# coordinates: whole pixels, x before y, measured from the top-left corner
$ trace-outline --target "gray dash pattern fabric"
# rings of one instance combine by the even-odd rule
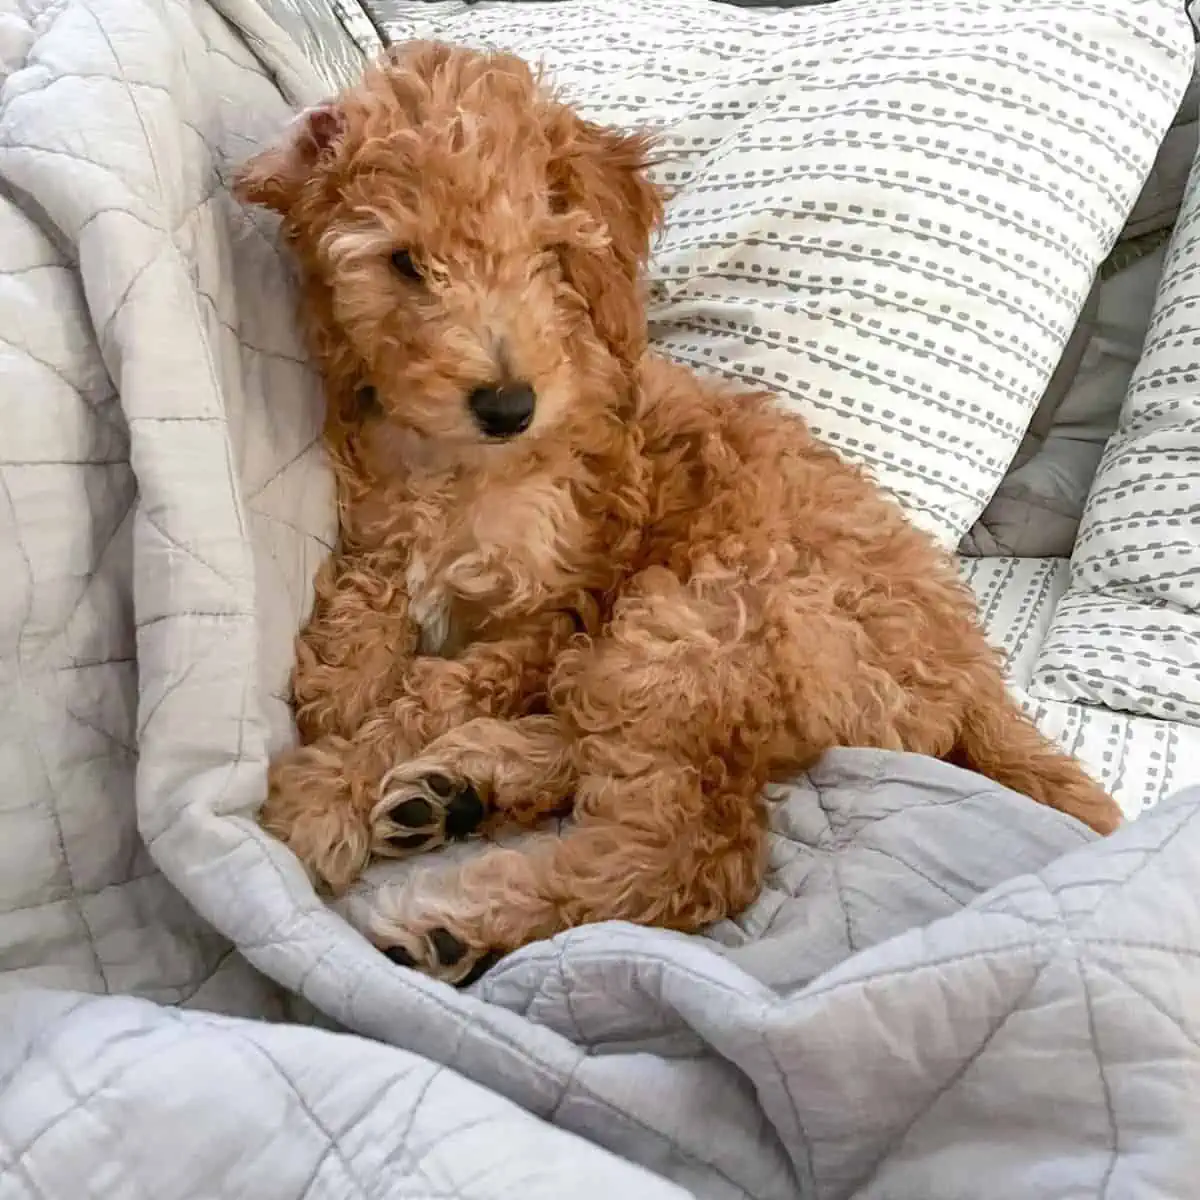
[[[1107,446],[1086,507],[1071,564],[1070,585],[1056,613],[1034,672],[1032,691],[1039,698],[1085,703],[1165,721],[1200,726],[1200,312],[1195,286],[1200,269],[1200,171],[1194,170],[1169,250],[1142,359],[1134,375],[1117,431]]]
[[[660,128],[672,159],[660,176],[674,194],[653,266],[653,334],[659,347],[684,362],[778,394],[839,450],[866,463],[922,523],[954,545],[980,514],[1012,460],[1102,261],[1125,221],[1191,74],[1192,34],[1181,5],[1148,0],[1113,5],[1105,0],[845,0],[826,6],[763,13],[700,0],[596,0],[471,6],[373,0],[371,7],[394,40],[425,35],[508,48],[544,63],[566,92],[601,121]]]
[[[1035,671],[1070,580],[1069,560],[998,557],[960,559],[960,569],[973,591],[989,638],[1007,657],[1010,686],[1042,730],[1075,755],[1116,798],[1129,818],[1137,817],[1183,787],[1200,784],[1200,729],[1196,725],[1114,710],[1091,703],[1046,698],[1034,686]]]

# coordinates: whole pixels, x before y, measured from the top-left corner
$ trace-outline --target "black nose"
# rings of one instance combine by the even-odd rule
[[[486,436],[493,438],[510,438],[524,431],[532,423],[535,407],[535,394],[531,385],[525,382],[516,382],[475,388],[468,396],[468,404],[475,422]]]

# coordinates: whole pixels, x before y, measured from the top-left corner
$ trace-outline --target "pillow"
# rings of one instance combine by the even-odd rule
[[[1093,280],[1133,204],[1190,75],[1192,30],[1177,0],[859,0],[770,12],[693,0],[561,0],[517,5],[411,4],[377,10],[394,39],[429,36],[506,48],[545,63],[563,90],[596,120],[660,127],[671,157],[660,177],[673,192],[652,270],[652,334],[664,353],[752,388],[770,388],[839,451],[866,464],[922,524],[953,546],[977,518],[1008,467]]]
[[[960,554],[1069,558],[1075,545],[1079,524],[1104,447],[1115,430],[1134,369],[1139,361],[1165,259],[1167,243],[1178,216],[1197,147],[1200,74],[1195,68],[1179,112],[1157,155],[1156,161],[1114,250],[1101,267],[1091,293],[1008,474],[959,548]]]
[[[1076,543],[1080,521],[1105,445],[1115,430],[1134,368],[1139,360],[1165,258],[1167,231],[1160,231],[1136,241],[1144,243],[1161,239],[1161,244],[1148,247],[1143,255],[1099,281],[1055,377],[1062,375],[1073,342],[1081,342],[1081,350],[1061,388],[1056,389],[1054,380],[1040,404],[1020,453],[978,521],[959,547],[960,554],[1013,555],[1025,558],[1069,558]]]
[[[1135,372],[1117,430],[1105,450],[1080,527],[1067,590],[1053,618],[1034,671],[1030,692],[1036,698],[1079,702],[1200,727],[1200,277],[1200,161],[1193,169],[1180,218],[1170,245],[1143,356]]]

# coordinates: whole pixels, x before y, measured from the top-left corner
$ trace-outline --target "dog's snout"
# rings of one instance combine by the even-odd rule
[[[514,437],[528,428],[533,419],[536,401],[534,389],[528,382],[519,382],[486,385],[473,389],[468,397],[468,403],[473,419],[487,437],[499,439]]]

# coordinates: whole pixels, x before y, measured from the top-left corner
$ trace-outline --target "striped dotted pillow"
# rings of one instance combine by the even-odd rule
[[[389,30],[393,37],[434,36],[510,49],[545,62],[563,90],[599,121],[660,127],[673,159],[661,172],[674,194],[653,268],[653,333],[660,350],[695,367],[775,392],[840,451],[867,464],[923,524],[952,545],[975,521],[1008,467],[1099,266],[1126,218],[1191,73],[1192,34],[1179,0],[855,0],[772,13],[695,0],[568,0],[465,8],[459,4],[404,5]]]
[[[1055,613],[1036,664],[1030,689],[1035,698],[1078,702],[1200,727],[1200,297],[1200,162],[1193,169],[1180,217],[1170,246],[1142,358],[1132,380],[1118,429],[1107,446],[1086,507],[1072,561],[1069,586]],[[1192,776],[1200,775],[1200,765],[1192,764]]]

